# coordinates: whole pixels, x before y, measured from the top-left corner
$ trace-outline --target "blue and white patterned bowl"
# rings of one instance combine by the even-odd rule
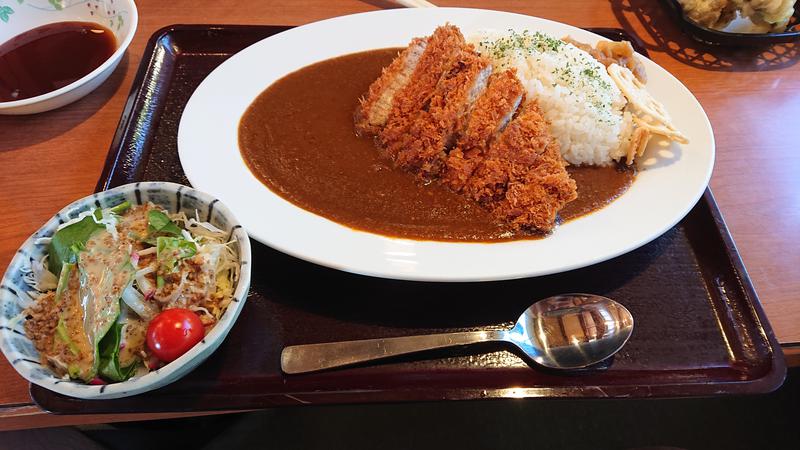
[[[116,51],[101,65],[85,76],[67,85],[53,91],[33,97],[9,102],[0,102],[0,114],[13,115],[38,113],[58,108],[78,100],[92,91],[104,82],[116,68],[133,38],[138,24],[138,13],[134,0],[0,0],[0,45],[25,32],[50,23],[72,21],[96,23],[105,27],[113,32],[118,43]]]
[[[12,260],[0,284],[0,348],[5,356],[18,373],[30,382],[64,395],[86,399],[109,399],[129,396],[159,388],[177,380],[192,370],[212,354],[222,342],[232,327],[243,307],[249,289],[251,268],[251,249],[248,235],[227,208],[216,199],[204,193],[182,185],[165,182],[143,182],[122,186],[85,197],[64,208],[25,241]],[[229,233],[237,241],[241,271],[232,301],[218,323],[212,328],[202,341],[181,357],[159,369],[124,382],[105,385],[90,385],[58,378],[45,366],[41,365],[39,355],[34,346],[24,333],[24,319],[16,324],[12,321],[32,300],[29,294],[33,289],[24,282],[23,278],[32,261],[42,258],[47,246],[34,243],[37,239],[52,236],[58,226],[85,210],[116,205],[125,200],[139,206],[149,201],[171,212],[183,211],[189,216],[194,216],[196,210],[200,218]]]

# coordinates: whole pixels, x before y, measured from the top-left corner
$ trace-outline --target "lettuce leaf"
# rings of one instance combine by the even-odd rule
[[[158,234],[164,234],[174,236],[181,236],[181,229],[173,222],[169,218],[166,214],[160,211],[154,209],[149,211],[148,212],[148,231],[151,236]]]
[[[133,363],[127,367],[120,367],[119,356],[123,325],[118,322],[115,322],[100,342],[98,347],[100,360],[99,365],[99,374],[108,381],[119,382],[129,379],[135,372],[137,364]]]
[[[157,260],[165,271],[169,271],[175,268],[178,264],[180,260],[194,256],[197,252],[197,248],[196,244],[183,238],[169,237],[157,237]]]
[[[104,230],[106,226],[96,223],[92,217],[86,216],[80,221],[58,230],[53,236],[49,245],[48,252],[48,267],[49,271],[58,276],[61,272],[63,264],[68,263],[77,263],[77,254],[82,250],[86,243],[94,233],[100,230]],[[99,220],[103,215],[99,209],[94,211],[93,215]]]
[[[111,260],[101,260],[85,261],[84,256],[90,253],[82,253],[79,262],[80,277],[79,298],[81,307],[83,311],[83,331],[94,349],[95,361],[95,369],[99,369],[100,355],[99,345],[116,323],[120,314],[120,303],[121,293],[132,281],[135,274],[135,270],[126,255],[124,262],[117,265],[119,259],[113,259],[113,253],[120,252],[122,256],[128,252],[122,249],[108,248],[97,246],[92,250],[98,254],[109,252],[112,256]]]
[[[90,216],[85,217],[80,221],[58,230],[53,236],[49,245],[48,252],[49,256],[48,261],[48,270],[58,276],[62,269],[63,263],[76,263],[78,254],[83,251],[86,243],[96,231],[105,229],[105,225],[99,224],[94,220],[99,220],[103,218],[103,212],[99,209],[95,209],[92,214],[94,219]],[[125,201],[107,210],[111,214],[119,215],[131,207],[130,202]]]

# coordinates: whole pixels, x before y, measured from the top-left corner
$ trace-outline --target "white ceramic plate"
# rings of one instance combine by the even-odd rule
[[[411,37],[429,35],[437,26],[449,22],[459,26],[465,34],[483,28],[543,31],[559,37],[567,35],[592,44],[604,38],[571,26],[529,16],[487,10],[438,8],[430,9],[396,9],[339,17],[295,28],[256,43],[227,60],[203,81],[187,104],[178,131],[179,158],[190,181],[197,188],[217,196],[232,209],[253,238],[283,252],[319,264],[350,272],[388,278],[429,281],[481,281],[537,276],[574,269],[610,259],[649,242],[676,224],[697,202],[709,182],[714,160],[714,142],[709,120],[698,102],[685,86],[658,65],[644,58],[650,92],[665,104],[678,126],[692,142],[682,146],[652,142],[641,166],[642,171],[630,190],[610,205],[597,212],[562,225],[547,239],[494,243],[454,243],[398,239],[354,230],[297,207],[270,191],[251,174],[241,156],[237,138],[239,119],[252,101],[273,82],[287,74],[315,62],[340,55],[377,48],[406,46]]]

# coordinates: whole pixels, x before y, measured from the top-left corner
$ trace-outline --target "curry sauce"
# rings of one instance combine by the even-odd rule
[[[242,117],[239,129],[239,146],[244,160],[254,175],[271,190],[295,205],[349,227],[389,236],[425,240],[482,242],[538,238],[542,235],[512,233],[505,225],[496,223],[491,214],[476,203],[435,183],[423,184],[411,174],[391,168],[391,163],[381,158],[371,138],[357,137],[353,129],[353,114],[360,98],[388,63],[396,56],[398,49],[390,48],[357,53],[326,60],[301,69],[278,80],[257,97]],[[601,208],[623,193],[634,180],[635,175],[632,169],[612,167],[570,167],[569,172],[577,183],[579,197],[560,212],[561,220],[568,220]]]

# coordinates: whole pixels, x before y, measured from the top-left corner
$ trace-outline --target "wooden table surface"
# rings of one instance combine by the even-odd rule
[[[800,45],[791,44],[756,50],[720,50],[701,47],[683,35],[659,2],[652,0],[574,0],[567,2],[522,0],[500,1],[437,1],[438,6],[483,7],[533,15],[584,27],[624,27],[646,43],[652,59],[676,76],[694,93],[707,112],[714,129],[717,146],[717,158],[711,186],[777,336],[792,359],[796,353],[790,344],[800,342],[800,248],[795,241],[800,235],[800,70],[798,63]],[[139,27],[126,57],[108,81],[85,99],[61,109],[34,116],[0,116],[0,268],[4,269],[21,243],[65,204],[93,192],[148,37],[157,29],[174,23],[207,23],[297,25],[341,15],[391,7],[391,3],[378,0],[353,1],[313,0],[238,2],[190,0],[138,0]],[[31,404],[27,382],[17,375],[4,358],[0,358],[0,430],[56,425],[164,418],[168,415],[50,416]]]

